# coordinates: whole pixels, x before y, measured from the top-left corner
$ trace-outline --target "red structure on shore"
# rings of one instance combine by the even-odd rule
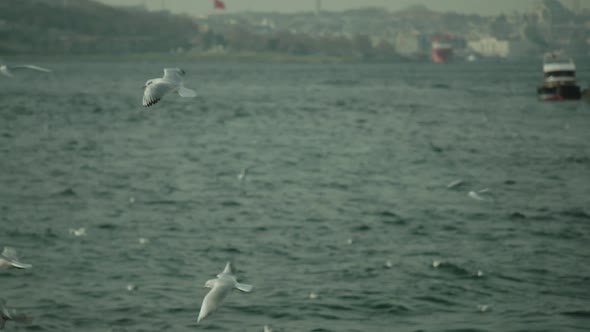
[[[444,63],[450,61],[453,55],[453,50],[451,42],[451,38],[447,36],[442,37],[438,37],[434,38],[432,43],[431,50],[431,61],[435,63]]]
[[[214,8],[217,9],[224,9],[226,8],[224,2],[221,0],[214,0]]]

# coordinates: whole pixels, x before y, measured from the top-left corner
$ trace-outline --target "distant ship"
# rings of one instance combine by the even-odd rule
[[[576,67],[572,59],[566,56],[561,52],[551,52],[544,55],[543,70],[544,77],[542,85],[538,87],[537,92],[541,100],[555,100],[576,99],[580,99],[582,96],[581,88],[576,84]]]
[[[433,40],[431,48],[431,61],[435,63],[444,63],[450,61],[453,55],[453,50],[449,37],[443,38],[438,37]]]

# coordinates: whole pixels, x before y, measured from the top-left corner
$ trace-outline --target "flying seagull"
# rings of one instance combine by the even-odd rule
[[[51,72],[51,70],[49,69],[33,65],[0,65],[0,73],[8,77],[12,77],[14,76],[11,70],[26,69],[38,71],[45,72]]]
[[[244,181],[246,178],[248,174],[250,168],[251,170],[252,166],[249,166],[245,168],[237,175],[237,179],[240,181]]]
[[[185,71],[179,68],[164,68],[164,77],[147,80],[144,86],[143,105],[145,107],[152,106],[162,99],[166,95],[170,93],[177,92],[182,97],[187,97],[192,98],[197,96],[196,92],[183,86],[183,76],[185,75]]]
[[[15,309],[7,309],[5,300],[0,299],[0,329],[3,329],[5,325],[8,320],[13,320],[16,322],[28,324],[33,320],[27,316],[22,314],[18,314]]]
[[[205,318],[215,311],[222,303],[224,299],[232,289],[236,288],[241,291],[246,292],[252,292],[253,286],[251,285],[238,283],[234,275],[231,263],[227,262],[224,271],[218,274],[216,279],[209,279],[204,286],[211,289],[205,297],[204,297],[198,317],[198,322]]]
[[[13,268],[24,269],[32,268],[32,264],[21,263],[17,257],[16,250],[10,247],[4,247],[3,251],[0,255],[0,268],[9,269]]]

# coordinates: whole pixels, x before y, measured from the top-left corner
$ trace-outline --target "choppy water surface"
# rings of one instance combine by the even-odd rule
[[[0,79],[0,244],[18,247],[22,261],[35,265],[27,271],[0,270],[0,294],[10,305],[35,317],[32,325],[7,324],[8,331],[261,331],[265,323],[279,331],[587,331],[590,321],[590,104],[583,102],[543,103],[536,100],[535,89],[541,76],[539,65],[235,65],[120,63],[39,63],[55,70],[54,74],[22,73],[17,79]],[[256,286],[252,294],[233,292],[218,312],[196,325],[196,318],[206,290],[204,283],[221,271],[228,259],[236,263],[238,279]],[[192,100],[169,96],[150,110],[139,107],[144,80],[161,76],[161,67],[179,65],[187,71],[186,85],[199,91],[200,97]],[[69,235],[69,228],[86,227],[87,237]],[[251,167],[244,182],[236,176],[244,167]],[[482,190],[481,201],[468,196],[468,192]],[[448,189],[446,185],[461,178],[463,185]],[[580,70],[579,78],[590,78],[590,71]]]

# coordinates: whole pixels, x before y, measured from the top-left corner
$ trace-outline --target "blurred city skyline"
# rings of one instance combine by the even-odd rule
[[[322,9],[328,11],[338,11],[368,7],[381,7],[392,11],[400,10],[413,5],[422,4],[433,10],[447,12],[454,12],[470,14],[493,15],[504,13],[508,14],[515,11],[522,12],[530,10],[534,4],[536,0],[497,0],[493,1],[485,0],[357,0],[321,0]],[[117,5],[132,6],[139,5],[144,6],[151,10],[158,10],[165,9],[175,13],[183,13],[196,16],[222,12],[214,9],[213,0],[97,0],[110,5]],[[235,13],[244,11],[269,12],[285,12],[314,11],[316,7],[316,0],[291,1],[287,0],[222,0],[226,5],[226,13]],[[589,8],[590,4],[578,1],[579,5],[584,8]],[[565,0],[564,3],[576,4],[576,0]]]

